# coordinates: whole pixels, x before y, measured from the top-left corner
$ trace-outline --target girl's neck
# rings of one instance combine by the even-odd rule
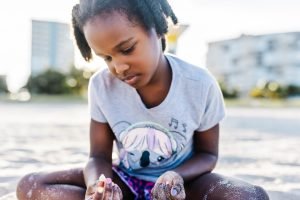
[[[148,85],[144,87],[137,90],[145,106],[149,108],[154,107],[158,105],[163,102],[163,101],[166,97],[167,96],[171,86],[172,78],[172,71],[167,59],[163,53],[162,55],[159,64],[159,65],[153,77],[153,78]]]

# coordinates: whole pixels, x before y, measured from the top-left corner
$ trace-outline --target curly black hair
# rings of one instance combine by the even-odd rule
[[[87,42],[82,29],[86,22],[97,15],[102,14],[108,14],[115,11],[119,12],[126,15],[129,21],[133,23],[137,23],[143,27],[148,31],[153,27],[158,35],[162,36],[162,48],[164,52],[166,45],[166,41],[164,36],[168,31],[168,25],[167,18],[170,17],[173,23],[177,25],[177,18],[167,0],[80,0],[79,4],[74,5],[72,12],[72,24],[76,43],[83,57],[86,61],[90,61],[92,58],[92,52]]]

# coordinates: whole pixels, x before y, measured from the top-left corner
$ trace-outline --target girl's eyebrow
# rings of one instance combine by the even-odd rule
[[[131,37],[127,39],[123,41],[122,41],[116,45],[113,49],[115,51],[116,51],[121,48],[121,47],[127,43],[128,43],[134,39],[135,38]],[[104,55],[100,53],[95,53],[98,55],[102,57],[106,57]]]

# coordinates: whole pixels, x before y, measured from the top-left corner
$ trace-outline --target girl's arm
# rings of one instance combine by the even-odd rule
[[[212,171],[216,165],[218,157],[219,130],[219,124],[218,124],[208,130],[201,132],[195,132],[194,137],[194,155],[188,160],[177,168],[172,171],[174,171],[181,175],[185,182],[189,182],[200,175],[204,173]]]
[[[107,177],[112,178],[112,149],[113,145],[114,135],[111,129],[108,124],[104,123],[97,122],[91,119],[90,126],[90,153],[88,162],[84,170],[84,176],[85,182],[87,189],[87,194],[93,193],[95,191],[91,191],[94,187],[96,182],[101,174],[103,174]]]

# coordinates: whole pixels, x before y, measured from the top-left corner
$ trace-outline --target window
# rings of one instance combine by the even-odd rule
[[[257,52],[256,55],[256,65],[259,66],[263,65],[263,53],[261,52]]]
[[[277,41],[276,41],[272,39],[268,41],[267,44],[267,49],[270,51],[274,51],[276,49],[277,45]]]
[[[223,51],[228,52],[230,49],[229,45],[226,44],[222,45],[222,47]]]

